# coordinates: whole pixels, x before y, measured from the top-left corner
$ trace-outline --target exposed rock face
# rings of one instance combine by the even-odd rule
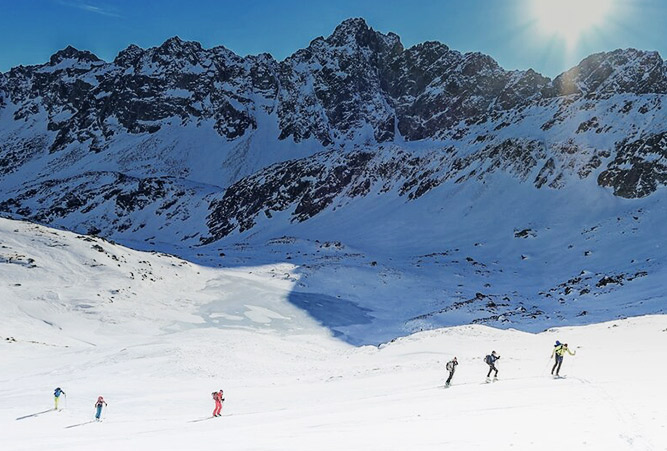
[[[492,58],[478,53],[462,54],[436,42],[428,42],[405,50],[395,34],[384,34],[373,31],[359,18],[342,23],[328,39],[317,38],[309,47],[286,60],[290,76],[283,85],[289,94],[287,98],[304,100],[302,107],[289,102],[281,102],[281,137],[293,135],[296,141],[313,135],[325,144],[353,138],[367,125],[372,126],[373,134],[361,137],[379,143],[393,140],[397,129],[406,140],[417,140],[438,136],[441,131],[460,121],[493,110],[506,110],[528,101],[540,93],[549,80],[531,70],[524,72],[509,72],[502,69]]]
[[[536,188],[548,187],[554,190],[563,187],[566,180],[573,178],[583,179],[601,165],[601,160],[610,155],[605,151],[582,149],[572,143],[547,150],[541,141],[519,139],[507,139],[501,142],[488,145],[469,155],[460,156],[455,147],[424,152],[418,155],[394,147],[379,153],[366,150],[346,153],[331,152],[272,166],[229,187],[221,200],[212,202],[208,224],[211,235],[204,241],[213,242],[236,231],[242,232],[253,228],[259,215],[271,218],[272,212],[291,211],[290,221],[303,222],[332,206],[336,202],[337,207],[357,197],[365,196],[372,192],[385,193],[393,191],[410,200],[417,199],[446,182],[461,184],[473,180],[482,181],[495,172],[505,172],[523,182],[530,182],[532,174],[539,169],[538,175],[532,182]]]
[[[305,221],[332,206],[374,192],[416,199],[444,184],[481,183],[499,171],[541,189],[557,189],[591,176],[618,196],[633,198],[647,196],[667,184],[665,177],[667,65],[657,53],[628,49],[592,55],[552,81],[532,71],[506,71],[488,56],[477,53],[462,54],[434,41],[405,49],[396,34],[376,32],[360,18],[341,23],[328,38],[320,37],[280,63],[267,54],[241,57],[221,46],[206,50],[198,43],[171,38],[157,48],[143,49],[133,45],[120,52],[113,62],[104,62],[91,53],[68,47],[54,54],[45,65],[14,68],[0,77],[0,211],[76,228],[84,222],[110,236],[130,229],[121,224],[144,223],[146,215],[162,220],[164,212],[177,210],[184,221],[190,220],[191,204],[208,215],[205,225],[201,213],[189,236],[209,241],[253,227],[259,214],[270,216],[272,211],[290,211],[292,221]]]
[[[395,114],[381,86],[380,72],[392,59],[403,51],[399,38],[393,34],[386,35],[373,31],[360,18],[342,22],[329,38],[317,38],[305,49],[297,52],[281,64],[281,92],[279,108],[281,139],[291,137],[296,141],[314,137],[325,145],[352,139],[368,126],[373,130],[364,137],[379,142],[393,140]]]
[[[134,45],[121,52],[113,63],[104,63],[88,52],[81,52],[70,47],[55,54],[47,65],[13,69],[8,73],[5,89],[8,99],[19,107],[13,118],[17,120],[26,118],[29,114],[44,110],[48,119],[48,130],[57,133],[49,148],[51,152],[61,151],[74,142],[87,144],[90,151],[101,152],[115,133],[155,133],[161,128],[160,121],[169,118],[177,118],[184,122],[210,119],[221,136],[231,140],[240,136],[250,127],[256,127],[255,119],[250,113],[253,106],[249,97],[258,92],[272,91],[274,96],[277,82],[272,76],[276,63],[268,56],[247,58],[254,68],[241,58],[221,47],[205,50],[197,43],[172,38],[159,47],[143,51]]]
[[[188,219],[193,209],[192,203],[196,190],[192,187],[183,187],[176,181],[165,178],[144,178],[140,179],[117,173],[87,173],[60,180],[53,180],[30,185],[16,195],[0,202],[0,211],[7,211],[29,218],[34,221],[59,225],[66,225],[72,217],[77,219],[77,229],[88,232],[94,230],[105,235],[136,232],[154,221],[153,217],[159,217],[163,228]]]
[[[654,134],[631,142],[623,142],[618,145],[616,157],[599,176],[598,183],[602,186],[614,188],[614,195],[627,198],[637,198],[644,197],[654,192],[658,187],[667,185],[667,132]]]
[[[261,213],[271,218],[271,211],[283,211],[295,204],[293,216],[294,220],[303,221],[319,213],[354,183],[363,178],[373,154],[364,152],[354,152],[343,157],[334,157],[322,164],[315,160],[302,160],[281,164],[244,179],[228,188],[222,200],[211,203],[212,212],[209,223],[214,238],[208,241],[213,241],[232,232],[237,228],[242,231],[252,228],[255,218]]]

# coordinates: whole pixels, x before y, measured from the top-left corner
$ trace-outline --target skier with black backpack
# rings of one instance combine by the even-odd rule
[[[551,373],[554,377],[559,378],[559,372],[562,365],[563,360],[565,352],[566,352],[573,356],[576,355],[576,351],[572,352],[568,347],[568,344],[563,344],[557,340],[552,351],[551,358],[555,357],[555,362],[552,368]],[[553,374],[555,370],[555,375]]]
[[[497,381],[498,370],[495,366],[495,362],[501,357],[495,353],[497,352],[492,350],[492,353],[486,356],[484,360],[487,365],[489,365],[489,370],[487,374],[486,381],[489,382],[491,381],[490,377],[492,372],[495,371],[493,381]]]
[[[447,371],[449,372],[449,376],[445,383],[445,387],[449,387],[455,371],[457,365],[458,365],[457,359],[455,356],[451,361],[447,362],[446,367]]]
[[[218,391],[220,392],[212,392],[212,397],[215,403],[215,407],[212,415],[213,417],[217,417],[221,416],[222,404],[225,400],[223,391],[222,389]]]

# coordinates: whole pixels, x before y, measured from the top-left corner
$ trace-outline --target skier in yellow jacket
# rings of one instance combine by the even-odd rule
[[[555,355],[555,363],[550,373],[553,375],[555,370],[555,376],[559,378],[559,373],[563,360],[565,352],[567,352],[571,355],[576,355],[576,351],[572,351],[568,348],[568,344],[562,344],[557,340],[551,355],[552,359]]]

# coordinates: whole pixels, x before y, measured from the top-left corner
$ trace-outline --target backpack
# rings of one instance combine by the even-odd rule
[[[446,365],[446,369],[451,372],[453,370],[454,366],[452,361],[449,361]]]
[[[493,363],[492,360],[492,359],[491,355],[487,355],[484,359],[485,363],[489,364],[489,365]]]

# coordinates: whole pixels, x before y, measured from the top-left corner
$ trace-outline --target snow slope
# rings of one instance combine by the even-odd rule
[[[404,334],[436,327],[476,323],[535,332],[554,326],[590,324],[635,315],[665,313],[664,281],[667,276],[667,261],[662,240],[667,213],[662,192],[642,199],[627,200],[611,196],[591,181],[554,190],[536,190],[503,174],[494,174],[486,184],[470,184],[442,187],[415,201],[371,192],[368,196],[333,205],[307,221],[290,223],[287,212],[271,213],[271,220],[260,216],[256,226],[221,243],[213,243],[201,263],[232,266],[256,262],[291,262],[297,266],[297,291],[347,300],[368,311],[373,328],[363,324],[335,327],[353,343],[376,344]],[[221,262],[216,251],[227,254]]]
[[[192,264],[167,255],[136,252],[104,241],[24,223],[0,219],[0,306],[4,314],[0,330],[3,370],[0,376],[0,418],[3,450],[154,449],[199,449],[222,448],[238,450],[443,449],[575,449],[654,450],[667,449],[664,415],[664,344],[667,331],[666,316],[648,316],[586,326],[554,329],[537,334],[472,325],[420,332],[380,346],[354,347],[332,336],[331,330],[287,300],[299,276],[289,264],[272,264],[220,269]],[[553,380],[548,374],[552,346],[555,339],[568,342],[578,354],[564,358],[563,379]],[[499,382],[483,385],[486,367],[481,358],[493,349],[501,355]],[[227,395],[222,418],[206,419],[213,407],[209,393],[222,387]],[[443,389],[444,363],[456,354],[460,362],[452,388]],[[54,387],[61,386],[68,395],[62,411],[30,416],[51,408]],[[101,393],[109,404],[102,423],[92,422],[94,400]]]

